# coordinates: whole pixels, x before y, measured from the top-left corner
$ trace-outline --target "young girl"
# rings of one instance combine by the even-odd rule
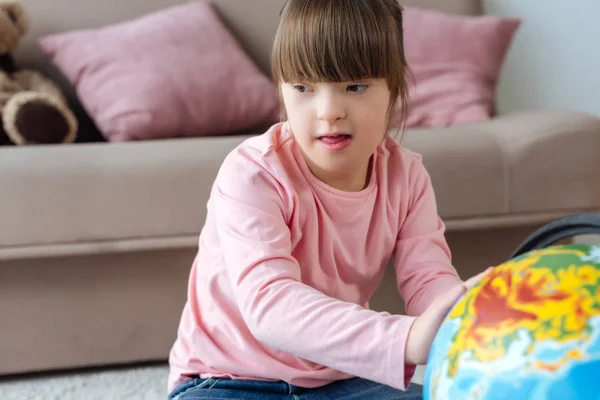
[[[403,52],[402,11],[396,0],[290,0],[283,9],[272,52],[272,70],[286,113],[285,122],[277,124],[264,134],[247,140],[228,155],[217,176],[210,196],[206,224],[199,239],[199,250],[190,274],[188,298],[170,357],[169,399],[420,399],[422,388],[409,383],[416,365],[425,363],[433,337],[450,306],[482,276],[462,282],[452,266],[430,179],[419,156],[403,148],[387,134],[398,98],[406,105],[406,64]],[[368,301],[380,283],[390,258],[395,263],[398,289],[406,304],[407,316],[368,310]]]

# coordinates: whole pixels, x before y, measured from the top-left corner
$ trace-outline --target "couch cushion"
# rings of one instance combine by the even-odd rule
[[[462,16],[418,8],[409,7],[405,8],[404,37],[406,57],[411,70],[407,122],[407,127],[441,127],[487,120],[492,116],[495,110],[495,95],[498,79],[504,62],[505,56],[520,23],[520,19],[486,15],[480,16]],[[397,116],[401,116],[399,104]]]
[[[196,238],[202,227],[212,182],[224,157],[247,136],[190,139],[176,139],[160,141],[0,148],[0,224],[0,247],[121,241],[148,239]],[[490,224],[495,221],[547,213],[565,213],[600,209],[600,120],[584,114],[566,111],[517,114],[494,119],[490,122],[440,129],[408,130],[404,138],[404,146],[422,154],[436,192],[440,214],[450,225],[485,218]]]
[[[477,216],[498,215],[508,211],[505,196],[507,181],[503,150],[495,137],[486,132],[485,123],[460,127],[406,130],[402,145],[423,155],[423,162],[431,177],[436,194],[439,214],[446,218],[467,218]]]
[[[205,217],[206,200],[219,167],[226,154],[248,136],[229,136],[197,139],[176,139],[157,141],[36,146],[8,148],[0,148],[0,212],[0,246],[23,246],[179,237],[189,235],[197,236]]]
[[[222,22],[208,1],[196,0],[185,4],[166,8],[123,23],[109,25],[102,28],[72,31],[42,37],[39,41],[41,47],[51,58],[76,88],[79,98],[103,135],[111,141],[144,140],[230,134],[277,121],[279,114],[279,100],[270,79],[257,68]]]

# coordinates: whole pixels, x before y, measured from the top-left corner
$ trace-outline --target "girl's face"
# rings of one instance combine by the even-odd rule
[[[312,83],[308,82],[282,83],[281,91],[289,123],[295,138],[301,149],[309,167],[316,177],[330,186],[347,191],[360,191],[366,186],[370,158],[383,139],[386,132],[388,106],[390,99],[390,93],[385,79],[371,79],[357,82]]]

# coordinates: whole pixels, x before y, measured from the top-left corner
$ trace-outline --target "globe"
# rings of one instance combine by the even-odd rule
[[[446,316],[432,344],[425,373],[424,400],[490,400],[494,399],[529,400],[600,400],[600,246],[576,245],[556,245],[524,254],[497,266],[474,287],[463,295]]]

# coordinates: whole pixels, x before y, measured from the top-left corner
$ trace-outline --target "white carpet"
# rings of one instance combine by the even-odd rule
[[[6,400],[138,400],[167,400],[166,386],[168,371],[168,366],[151,366],[126,369],[66,374],[48,377],[20,378],[5,380],[0,380],[0,400]],[[419,383],[423,381],[423,368],[418,368],[414,381]]]
[[[168,371],[168,366],[153,366],[151,367],[140,367],[129,369],[122,369],[103,371],[76,373],[48,377],[20,378],[0,381],[0,400],[7,400],[135,400],[167,400],[166,388]]]

